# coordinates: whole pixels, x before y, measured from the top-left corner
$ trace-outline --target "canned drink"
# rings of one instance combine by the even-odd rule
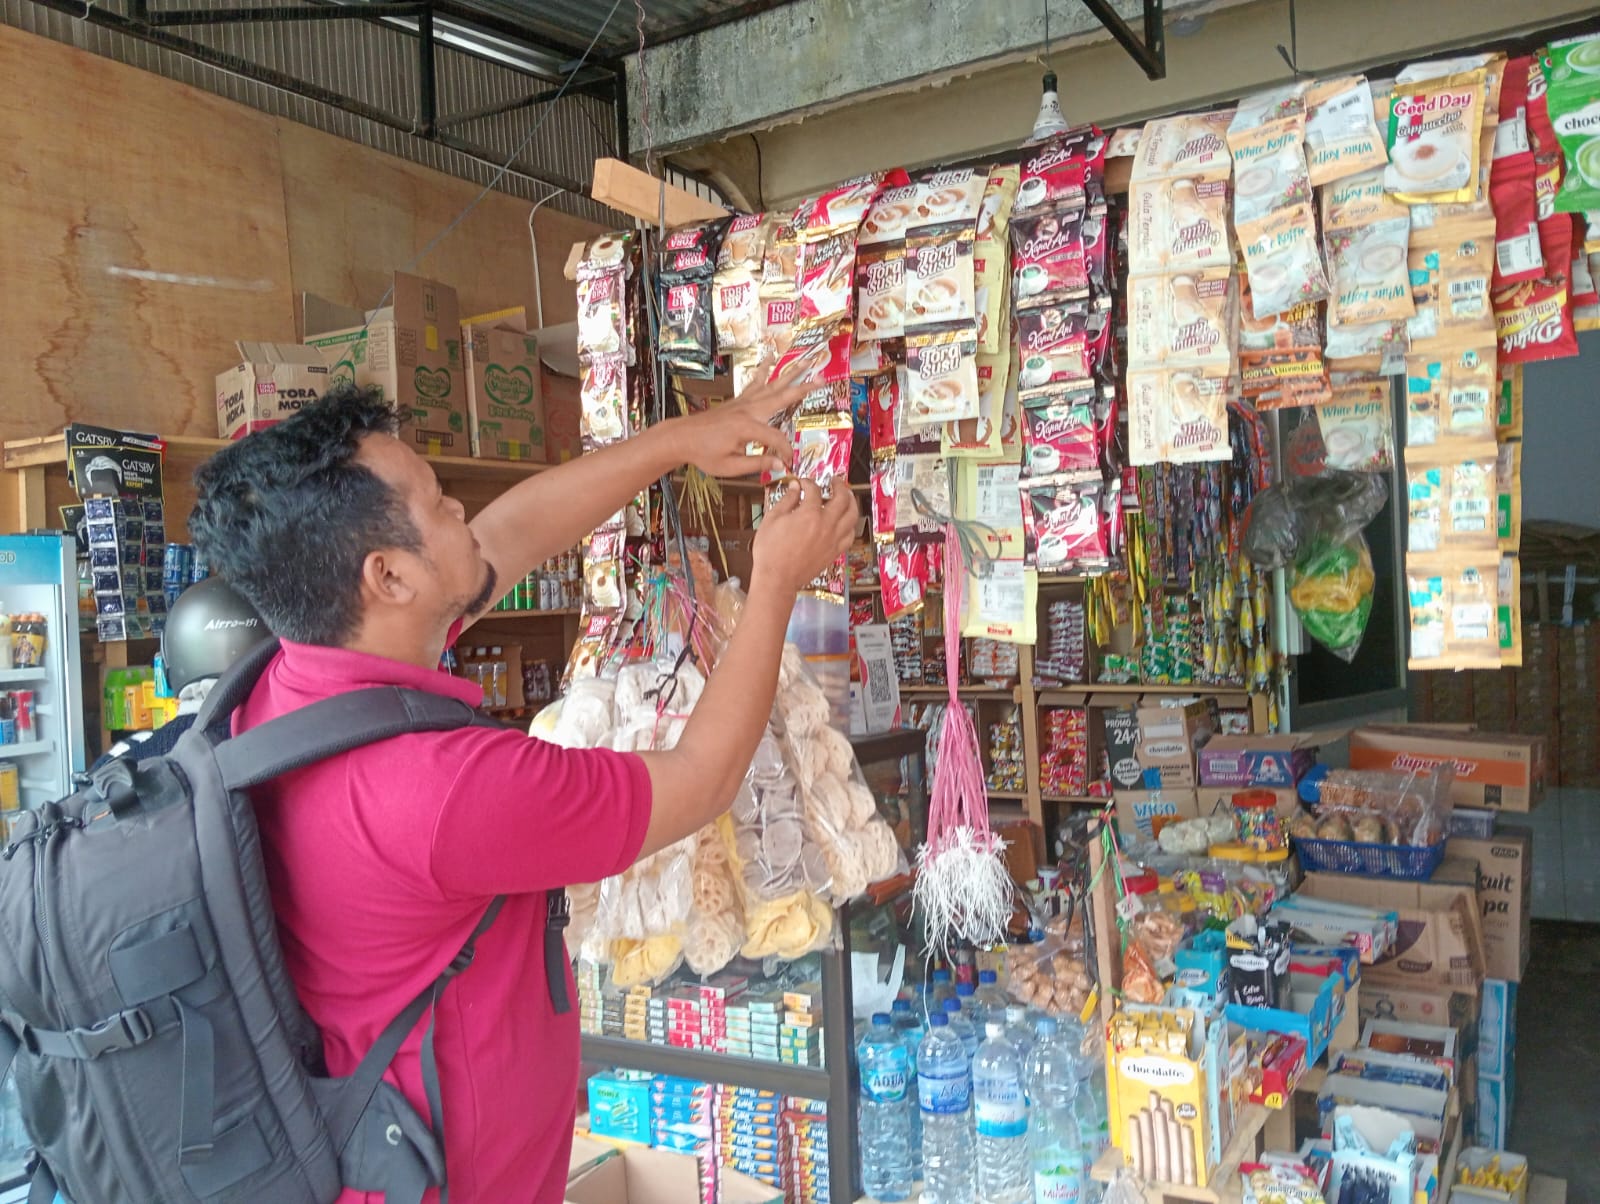
[[[193,552],[189,545],[178,543],[170,543],[165,546],[163,558],[163,584],[169,591],[174,586],[181,588],[188,583],[192,569]]]
[[[11,812],[20,808],[20,776],[17,763],[9,761],[0,761],[0,811]],[[8,836],[9,823],[6,823]]]
[[[197,548],[192,548],[191,567],[189,578],[189,583],[194,584],[206,579],[210,574],[208,561],[202,552]]]
[[[26,742],[31,740],[34,722],[35,691],[31,690],[19,690],[12,693],[19,741]]]

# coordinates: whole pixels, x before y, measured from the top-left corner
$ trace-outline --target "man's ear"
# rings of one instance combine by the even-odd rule
[[[364,559],[362,573],[362,588],[371,603],[378,605],[409,605],[417,596],[417,585],[412,578],[417,568],[415,558],[393,549],[372,551]]]

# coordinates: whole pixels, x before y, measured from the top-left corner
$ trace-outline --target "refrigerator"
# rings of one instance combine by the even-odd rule
[[[26,648],[18,648],[18,636],[13,635],[12,668],[0,668],[0,775],[16,786],[17,802],[30,809],[72,793],[74,775],[84,772],[86,751],[80,658],[76,545],[72,535],[52,534],[0,535],[0,612],[12,617],[15,632],[19,616],[25,616]],[[14,1086],[9,1075],[0,1086],[0,1202],[11,1201],[30,1149],[18,1113]]]

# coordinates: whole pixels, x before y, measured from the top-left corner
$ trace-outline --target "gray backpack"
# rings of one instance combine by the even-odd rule
[[[326,1077],[320,1035],[301,1007],[283,962],[248,789],[280,774],[395,735],[494,723],[463,703],[425,692],[376,687],[328,698],[231,738],[230,721],[277,648],[268,640],[238,662],[214,688],[195,722],[166,757],[104,765],[78,794],[20,816],[0,857],[0,1076],[13,1061],[24,1122],[36,1150],[30,1204],[62,1195],[78,1204],[331,1204],[345,1187],[383,1193],[387,1204],[416,1204],[428,1189],[446,1185],[432,1010],[446,984],[471,963],[476,942],[501,909],[495,898],[461,951],[386,1029],[349,1078]],[[431,1127],[382,1076],[399,1047],[428,1013],[421,1059]],[[566,1011],[564,891],[548,895],[545,959],[556,1009]]]

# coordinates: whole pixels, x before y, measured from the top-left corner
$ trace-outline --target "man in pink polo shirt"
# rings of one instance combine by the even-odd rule
[[[552,1204],[563,1197],[579,1068],[577,1023],[570,970],[562,956],[558,982],[545,973],[546,892],[602,878],[695,831],[726,809],[747,768],[772,706],[784,633],[797,591],[850,544],[858,514],[848,489],[825,502],[810,482],[795,486],[761,521],[746,612],[674,751],[640,754],[559,749],[515,731],[472,728],[396,738],[295,772],[253,792],[288,970],[324,1037],[329,1072],[348,1075],[388,1022],[448,965],[498,894],[508,898],[469,966],[441,995],[434,1022],[451,1204]],[[800,387],[763,385],[708,413],[666,422],[631,440],[526,479],[466,521],[461,503],[443,494],[429,464],[396,437],[395,413],[373,394],[342,387],[287,421],[229,446],[200,468],[191,531],[201,551],[282,640],[282,649],[235,720],[241,730],[328,696],[373,685],[400,685],[481,703],[481,689],[437,669],[443,652],[464,626],[540,563],[574,544],[658,477],[688,462],[716,475],[747,474],[788,456],[782,437],[767,420],[800,399]],[[388,1075],[424,1119],[429,1116],[420,1058],[425,1020],[404,1044]],[[339,1204],[378,1204],[378,1198],[346,1190]]]

